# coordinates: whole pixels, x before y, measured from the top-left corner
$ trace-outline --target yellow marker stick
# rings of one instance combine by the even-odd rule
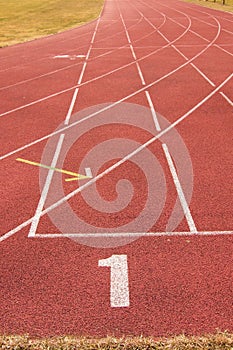
[[[51,170],[53,170],[58,172],[63,173],[67,175],[75,176],[75,179],[81,179],[90,178],[90,177],[82,175],[79,174],[74,172],[68,171],[63,169],[55,168],[39,163],[35,162],[20,158],[17,158],[16,160],[27,164],[36,166]],[[67,178],[66,180],[68,180]]]
[[[64,180],[67,182],[69,182],[79,180],[83,178],[91,178],[86,176],[80,177],[83,175],[79,175],[79,177],[68,178]]]

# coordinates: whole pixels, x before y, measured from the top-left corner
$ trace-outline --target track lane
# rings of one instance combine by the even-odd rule
[[[143,238],[122,248],[108,249],[96,249],[85,247],[67,239],[42,240],[38,239],[27,239],[28,227],[7,240],[1,242],[4,259],[0,258],[3,286],[3,311],[1,318],[4,323],[4,331],[18,333],[29,329],[31,334],[38,335],[73,333],[97,335],[113,334],[117,335],[128,334],[163,335],[175,334],[183,332],[196,334],[215,331],[216,327],[223,329],[232,329],[231,318],[231,275],[232,257],[229,247],[232,243],[232,236],[218,237],[177,237]],[[109,269],[98,268],[98,259],[104,259],[113,254],[127,254],[129,261],[131,304],[129,309],[111,309],[109,303]],[[190,140],[194,154],[196,149],[188,127],[194,127],[195,133],[200,134],[197,123],[192,123],[193,118],[199,117],[200,109],[203,108],[203,114],[213,107],[213,99],[222,98],[216,93],[220,90],[230,88],[233,79],[229,74],[227,82],[220,87],[210,87],[208,98],[204,98],[202,102],[189,109],[185,123],[181,123],[182,119],[176,119],[176,125],[181,131],[186,141]],[[169,78],[176,79],[187,70],[190,76],[199,75],[186,64],[172,75],[168,73],[149,87],[151,91],[155,89],[153,96],[157,96],[163,89],[160,84],[169,84]],[[135,86],[130,87],[129,83],[139,84],[135,79],[134,61],[130,67],[130,82],[124,81],[124,87],[129,94],[131,87],[133,91],[124,101],[137,101],[145,105],[144,89],[135,90]],[[98,93],[101,87],[100,81],[91,85],[93,101],[103,100]],[[90,91],[84,83],[80,93],[80,100],[88,105]],[[114,73],[102,81],[106,92],[111,93],[106,82],[117,88],[121,82],[113,83],[110,78],[114,77]],[[42,144],[24,150],[25,156],[31,154],[32,149],[39,155]],[[199,201],[191,209],[198,215]],[[32,183],[36,180],[37,169],[29,169],[35,174]],[[14,184],[18,185],[17,174],[14,174]],[[229,104],[225,103],[224,110],[228,113]],[[16,312],[19,316],[17,321],[12,317]],[[178,229],[182,230],[186,227],[181,223]],[[164,227],[166,215],[160,224]],[[6,158],[3,162],[9,163],[10,158]],[[119,98],[114,90],[117,104]],[[190,309],[194,310],[190,320]],[[216,217],[217,228],[220,223]],[[220,148],[219,155],[225,150]],[[82,107],[80,103],[75,111]],[[38,188],[34,196],[39,194]],[[200,164],[194,164],[198,169]],[[50,223],[45,220],[45,226]],[[11,273],[11,278],[5,277]],[[126,13],[130,12],[129,6]],[[212,264],[213,259],[217,264]],[[88,65],[85,77],[88,73]],[[178,106],[179,111],[183,107]],[[8,174],[12,173],[8,168]],[[172,319],[177,320],[173,324]]]

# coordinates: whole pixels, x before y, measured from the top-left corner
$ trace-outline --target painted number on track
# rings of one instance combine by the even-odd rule
[[[113,255],[110,257],[105,259],[99,260],[98,266],[103,267],[110,267],[110,301],[111,307],[127,307],[130,305],[129,298],[129,291],[128,274],[128,270],[127,255]]]

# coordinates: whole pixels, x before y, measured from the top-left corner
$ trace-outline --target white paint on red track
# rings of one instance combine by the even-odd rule
[[[195,111],[203,104],[207,101],[217,92],[233,77],[233,72],[225,81],[216,88],[200,102],[188,112],[182,116],[167,128],[162,130],[161,132],[141,146],[133,152],[129,154],[124,158],[120,161],[114,164],[114,166],[110,167],[100,174],[89,181],[84,185],[81,186],[77,189],[67,195],[63,198],[52,205],[41,211],[40,216],[41,217],[48,213],[52,210],[56,208],[89,186],[96,182],[104,176],[112,171],[128,160],[143,149],[147,147],[154,142],[174,128],[178,125]],[[8,232],[1,236],[1,241],[2,241],[10,237],[16,233],[20,231],[25,227],[31,224],[34,220],[34,216]],[[59,130],[58,132],[54,132],[51,136],[54,136],[55,134],[59,134],[63,131],[67,130],[67,128],[73,126],[71,124],[64,128]],[[89,115],[87,118],[93,117],[94,115],[99,114],[102,110],[93,115]],[[82,120],[72,124],[76,125],[84,120]]]
[[[205,79],[209,81],[210,82],[203,72],[202,72],[192,63],[193,59],[197,57],[203,53],[206,49],[206,45],[203,50],[202,50],[190,60],[185,56],[187,62],[185,63],[189,63],[199,71],[201,75],[205,77]],[[167,40],[167,39],[160,31],[160,30],[155,27],[153,25],[146,17],[145,20],[152,25],[156,31],[160,33],[165,40],[167,41],[168,45],[174,46],[175,47],[173,43],[177,41],[181,36],[172,41]],[[39,141],[45,140],[46,138],[51,136],[55,134],[53,133],[50,134],[46,136],[48,137],[43,137],[43,138],[34,142],[33,142],[25,147],[22,147],[15,151],[21,151],[30,145],[31,146],[35,144]],[[219,27],[216,35],[213,41],[209,42],[207,48],[211,46],[214,42],[218,36],[220,32],[220,26],[219,22],[217,22]],[[160,79],[148,85],[145,87],[147,88],[160,81]],[[17,153],[14,151],[7,155],[5,155],[1,158],[3,159],[10,155]],[[133,95],[131,94],[125,98],[118,101],[119,102],[123,101],[127,99]],[[172,74],[182,67],[185,65],[180,65],[176,70],[172,71]],[[226,96],[222,93],[228,102],[231,103],[231,100]],[[188,30],[189,31],[193,33],[194,33],[200,37],[201,37],[200,35],[196,33],[189,29],[190,27],[189,25]],[[85,69],[85,65],[84,68],[81,74],[81,81]],[[143,14],[139,12],[141,17],[140,18],[140,22],[142,18],[144,18]],[[73,100],[71,104],[73,111],[74,102]],[[190,18],[180,11],[177,11],[181,14],[183,14],[188,18]],[[136,61],[136,63],[140,62],[144,57]],[[67,114],[70,118],[71,112]],[[79,80],[79,84],[78,85],[82,84],[81,83],[80,78]],[[142,81],[142,82],[144,86],[144,77]],[[216,86],[216,85],[212,83],[211,86]],[[165,75],[165,78],[170,75],[168,74],[169,75]],[[165,14],[162,13],[162,14],[165,18]],[[187,27],[184,32],[185,34],[187,29]],[[91,82],[95,81],[95,79],[94,78]],[[140,89],[139,91],[145,91],[141,89]],[[167,48],[167,45],[163,46]],[[110,72],[111,75],[114,72]],[[140,40],[141,39],[137,39],[136,41]],[[153,9],[151,6],[149,8]],[[77,92],[77,87],[75,91]],[[202,37],[205,40],[207,40],[206,39]],[[197,104],[198,106],[199,108],[199,104]],[[204,101],[206,101],[205,98]],[[132,51],[132,46],[131,49]],[[182,53],[181,54],[184,56]],[[114,103],[113,106],[115,105]],[[24,106],[20,107],[21,108]]]
[[[88,41],[71,50],[79,30],[73,30],[68,33],[73,35],[65,46],[66,34],[58,35],[56,50],[52,50],[56,37],[38,41],[39,49],[47,47],[48,51],[43,53],[43,60],[51,59],[52,55],[64,53],[80,52],[81,47],[88,59],[77,64],[46,69],[37,76],[32,69],[25,80],[23,74],[19,80],[0,89],[1,94],[6,89],[12,97],[16,87],[35,92],[27,98],[24,104],[8,100],[0,122],[4,127],[9,120],[14,131],[18,130],[17,117],[20,121],[21,130],[26,130],[38,106],[49,107],[58,95],[64,99],[58,101],[66,106],[66,113],[57,120],[57,125],[64,121],[64,127],[55,131],[49,125],[45,133],[40,132],[39,122],[33,126],[39,133],[29,135],[29,140],[16,137],[15,142],[7,142],[4,153],[0,158],[4,167],[2,172],[3,186],[11,173],[12,183],[17,189],[17,180],[26,190],[25,179],[15,179],[14,168],[14,155],[21,152],[39,157],[45,141],[54,136],[61,137],[62,133],[97,117],[104,111],[110,110],[124,102],[138,103],[149,107],[158,133],[122,159],[95,176],[48,207],[43,210],[43,192],[36,211],[36,195],[30,203],[24,198],[27,193],[22,191],[22,198],[6,187],[9,194],[6,205],[3,209],[5,217],[4,232],[0,238],[0,243],[22,231],[26,238],[27,230],[21,230],[32,224],[31,237],[40,238],[41,245],[45,238],[89,238],[89,233],[52,233],[42,234],[36,229],[40,219],[46,219],[48,213],[109,174],[125,162],[174,129],[178,130],[186,141],[193,159],[195,178],[193,199],[188,206],[180,179],[180,174],[175,167],[171,156],[166,146],[162,146],[172,174],[169,179],[171,187],[175,183],[189,225],[182,223],[176,231],[128,232],[91,233],[95,238],[144,237],[140,242],[161,242],[165,235],[175,240],[184,236],[202,241],[210,238],[219,242],[232,236],[231,218],[228,213],[229,189],[229,183],[219,180],[217,172],[204,169],[207,158],[220,149],[222,170],[227,180],[229,173],[229,152],[224,151],[228,144],[227,131],[224,121],[228,118],[233,99],[231,87],[233,74],[228,64],[232,55],[227,42],[230,32],[225,23],[231,22],[229,15],[172,0],[169,4],[165,2],[135,0],[127,3],[120,0],[112,1],[107,0],[104,13],[98,20],[100,26],[97,31],[96,22],[80,30],[80,38]],[[98,257],[99,265],[111,268],[110,301],[111,306],[130,310],[135,302],[131,304],[132,280],[128,280],[127,255],[121,253],[107,258],[103,255]],[[210,61],[208,67],[203,62],[203,57],[209,57],[212,49],[220,57],[226,58],[225,71],[216,70],[216,80],[212,73],[213,67]],[[86,115],[83,119],[72,121],[72,114],[88,106],[110,101],[111,104],[99,111]],[[8,217],[10,210],[9,202],[19,201],[25,208],[25,215],[22,220],[20,214],[11,221]],[[22,61],[14,62],[14,51],[18,47],[7,50],[10,60],[8,70],[15,65],[16,71],[25,67]],[[70,70],[78,83],[74,83],[71,76],[65,88],[59,80],[66,69]],[[35,94],[38,88],[42,89],[49,76],[54,78],[50,93]],[[171,122],[170,126],[164,127],[157,116],[157,111],[166,116]],[[213,135],[208,118],[209,109],[214,116],[210,120],[216,128]],[[216,199],[215,192],[220,195],[214,208],[209,207],[212,198]],[[193,259],[189,257],[182,268],[185,273]],[[223,115],[215,113],[220,98]],[[46,192],[52,179],[53,171],[48,171],[49,183],[44,187]],[[163,302],[168,297],[163,294],[153,305]],[[206,184],[207,197],[203,196],[204,191],[197,187]],[[25,47],[36,49],[36,43],[27,43]],[[15,240],[9,240],[9,244],[20,241],[20,236],[15,236]],[[44,109],[44,124],[50,119]],[[25,240],[29,244],[37,244],[39,240]],[[35,49],[34,62],[40,62]],[[213,150],[208,153],[207,148],[213,142]],[[122,273],[118,276],[119,266],[124,266]],[[35,209],[34,216],[28,208],[28,205]],[[146,252],[151,260],[150,254],[151,244]],[[219,213],[226,214],[226,218],[221,219]],[[58,155],[55,151],[53,167]],[[217,119],[222,120],[222,124],[215,124]],[[177,253],[184,254],[181,246]],[[130,84],[123,78],[128,75]],[[150,270],[148,282],[152,279]],[[163,65],[159,63],[166,57]],[[139,249],[141,256],[145,252]],[[117,280],[117,276],[126,278]],[[32,226],[36,219],[36,227]],[[123,249],[131,249],[129,245]],[[223,251],[230,247],[222,247]],[[167,278],[166,272],[161,273]],[[30,52],[27,56],[29,62]]]

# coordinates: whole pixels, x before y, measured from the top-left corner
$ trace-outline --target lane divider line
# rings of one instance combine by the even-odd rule
[[[73,95],[69,109],[65,119],[64,125],[68,125],[69,123],[70,118],[72,114],[73,110],[77,97],[79,89],[80,88],[76,88]]]
[[[179,199],[190,230],[190,232],[195,233],[197,233],[197,229],[196,227],[190,211],[189,206],[186,200],[181,184],[178,177],[176,169],[169,151],[167,145],[162,143],[162,147],[164,151],[167,161],[173,180]]]
[[[88,182],[77,189],[71,192],[67,195],[49,207],[43,210],[40,215],[42,216],[46,214],[74,196],[97,181],[101,178],[115,169],[135,155],[139,153],[139,152],[147,147],[161,137],[167,133],[178,125],[195,111],[213,96],[217,92],[233,77],[233,73],[227,77],[223,82],[192,108],[165,129],[164,129],[155,136],[139,147],[125,157],[123,159],[104,171],[104,172],[89,180]],[[25,221],[16,227],[2,235],[0,238],[0,242],[4,241],[27,226],[32,223],[34,217],[32,217]],[[78,123],[73,123],[74,124],[68,127],[73,126]],[[61,132],[61,130],[58,130],[57,133]],[[192,235],[193,233],[188,232]],[[118,100],[117,104],[120,102]],[[89,118],[92,116],[90,114]],[[228,232],[227,230],[223,232]],[[232,231],[229,232],[232,233]]]
[[[91,41],[88,51],[85,57],[86,57],[85,61],[82,68],[77,84],[79,86],[82,82],[85,71],[86,70],[87,62],[89,58],[92,48],[95,36],[96,36],[97,29],[99,25],[100,20],[100,16],[97,21],[93,35]],[[71,102],[67,115],[65,119],[64,125],[68,125],[70,121],[71,116],[76,102],[79,90],[78,86],[77,88],[76,86]]]
[[[57,162],[61,149],[65,134],[61,134],[52,160],[51,167],[48,172],[44,187],[43,188],[40,199],[38,203],[34,218],[33,218],[28,236],[29,237],[34,237],[38,226],[41,215],[47,196],[50,186],[54,172],[54,170],[53,170],[56,166]]]
[[[157,83],[163,80],[172,73],[174,73],[174,69],[173,71],[151,83],[142,88],[141,88],[117,101],[113,103],[109,106],[105,107],[100,110],[89,115],[80,120],[74,122],[62,128],[33,141],[10,152],[0,156],[0,160],[6,159],[8,157],[14,154],[24,150],[49,138],[67,130],[72,127],[77,125],[87,120],[92,118],[100,113],[110,109],[123,102],[153,86]],[[230,81],[233,76],[233,72],[219,85],[199,102],[186,113],[184,114],[186,115],[191,113],[198,108],[210,98],[217,92],[226,84]],[[175,126],[177,121],[184,117],[184,115],[178,119],[171,125]],[[186,66],[188,62],[187,62],[181,66]],[[175,71],[180,69],[180,68]]]
[[[65,135],[66,134],[61,134],[57,144],[52,163],[48,173],[47,178],[42,191],[41,194],[36,211],[34,218],[30,227],[28,237],[32,237],[35,236],[36,232],[41,216],[44,205],[50,188],[55,167],[59,157],[61,151],[62,145]],[[83,65],[77,84],[80,85],[82,81],[90,54],[95,36],[96,36],[97,29],[100,21],[100,16],[97,21],[93,35],[91,41],[86,57],[86,59]],[[74,92],[64,124],[66,126],[68,125],[73,111],[79,90],[77,87]],[[80,179],[79,174],[68,172],[71,174],[68,174],[76,177],[71,179],[66,179],[66,181],[71,181]],[[63,170],[59,172],[65,172]],[[83,177],[86,178],[88,177]],[[67,171],[66,172],[67,175]]]
[[[189,208],[189,206],[187,202],[180,182],[173,162],[167,145],[164,143],[162,146],[165,156],[175,187],[183,212],[190,230],[190,232],[195,233],[197,233],[197,230]],[[155,127],[158,132],[161,131],[161,127],[159,123],[153,103],[150,96],[150,93],[146,90],[145,92],[155,125]],[[128,40],[130,40],[130,36],[129,34],[122,15],[120,9],[121,8],[118,8],[122,22],[124,26],[127,36]],[[139,67],[139,73],[143,86],[145,82],[143,74],[141,70],[138,62],[136,62]],[[134,6],[137,12],[142,16],[144,15]],[[131,44],[134,55],[136,58],[136,55],[134,51],[133,47]],[[153,24],[149,21],[148,19],[148,24]],[[164,36],[164,37],[168,43],[168,39]],[[160,33],[159,29],[158,32]]]
[[[161,131],[161,129],[160,125],[158,121],[157,115],[155,109],[150,95],[148,91],[146,90],[145,92],[149,106],[151,110],[152,115],[155,126],[157,131]]]

